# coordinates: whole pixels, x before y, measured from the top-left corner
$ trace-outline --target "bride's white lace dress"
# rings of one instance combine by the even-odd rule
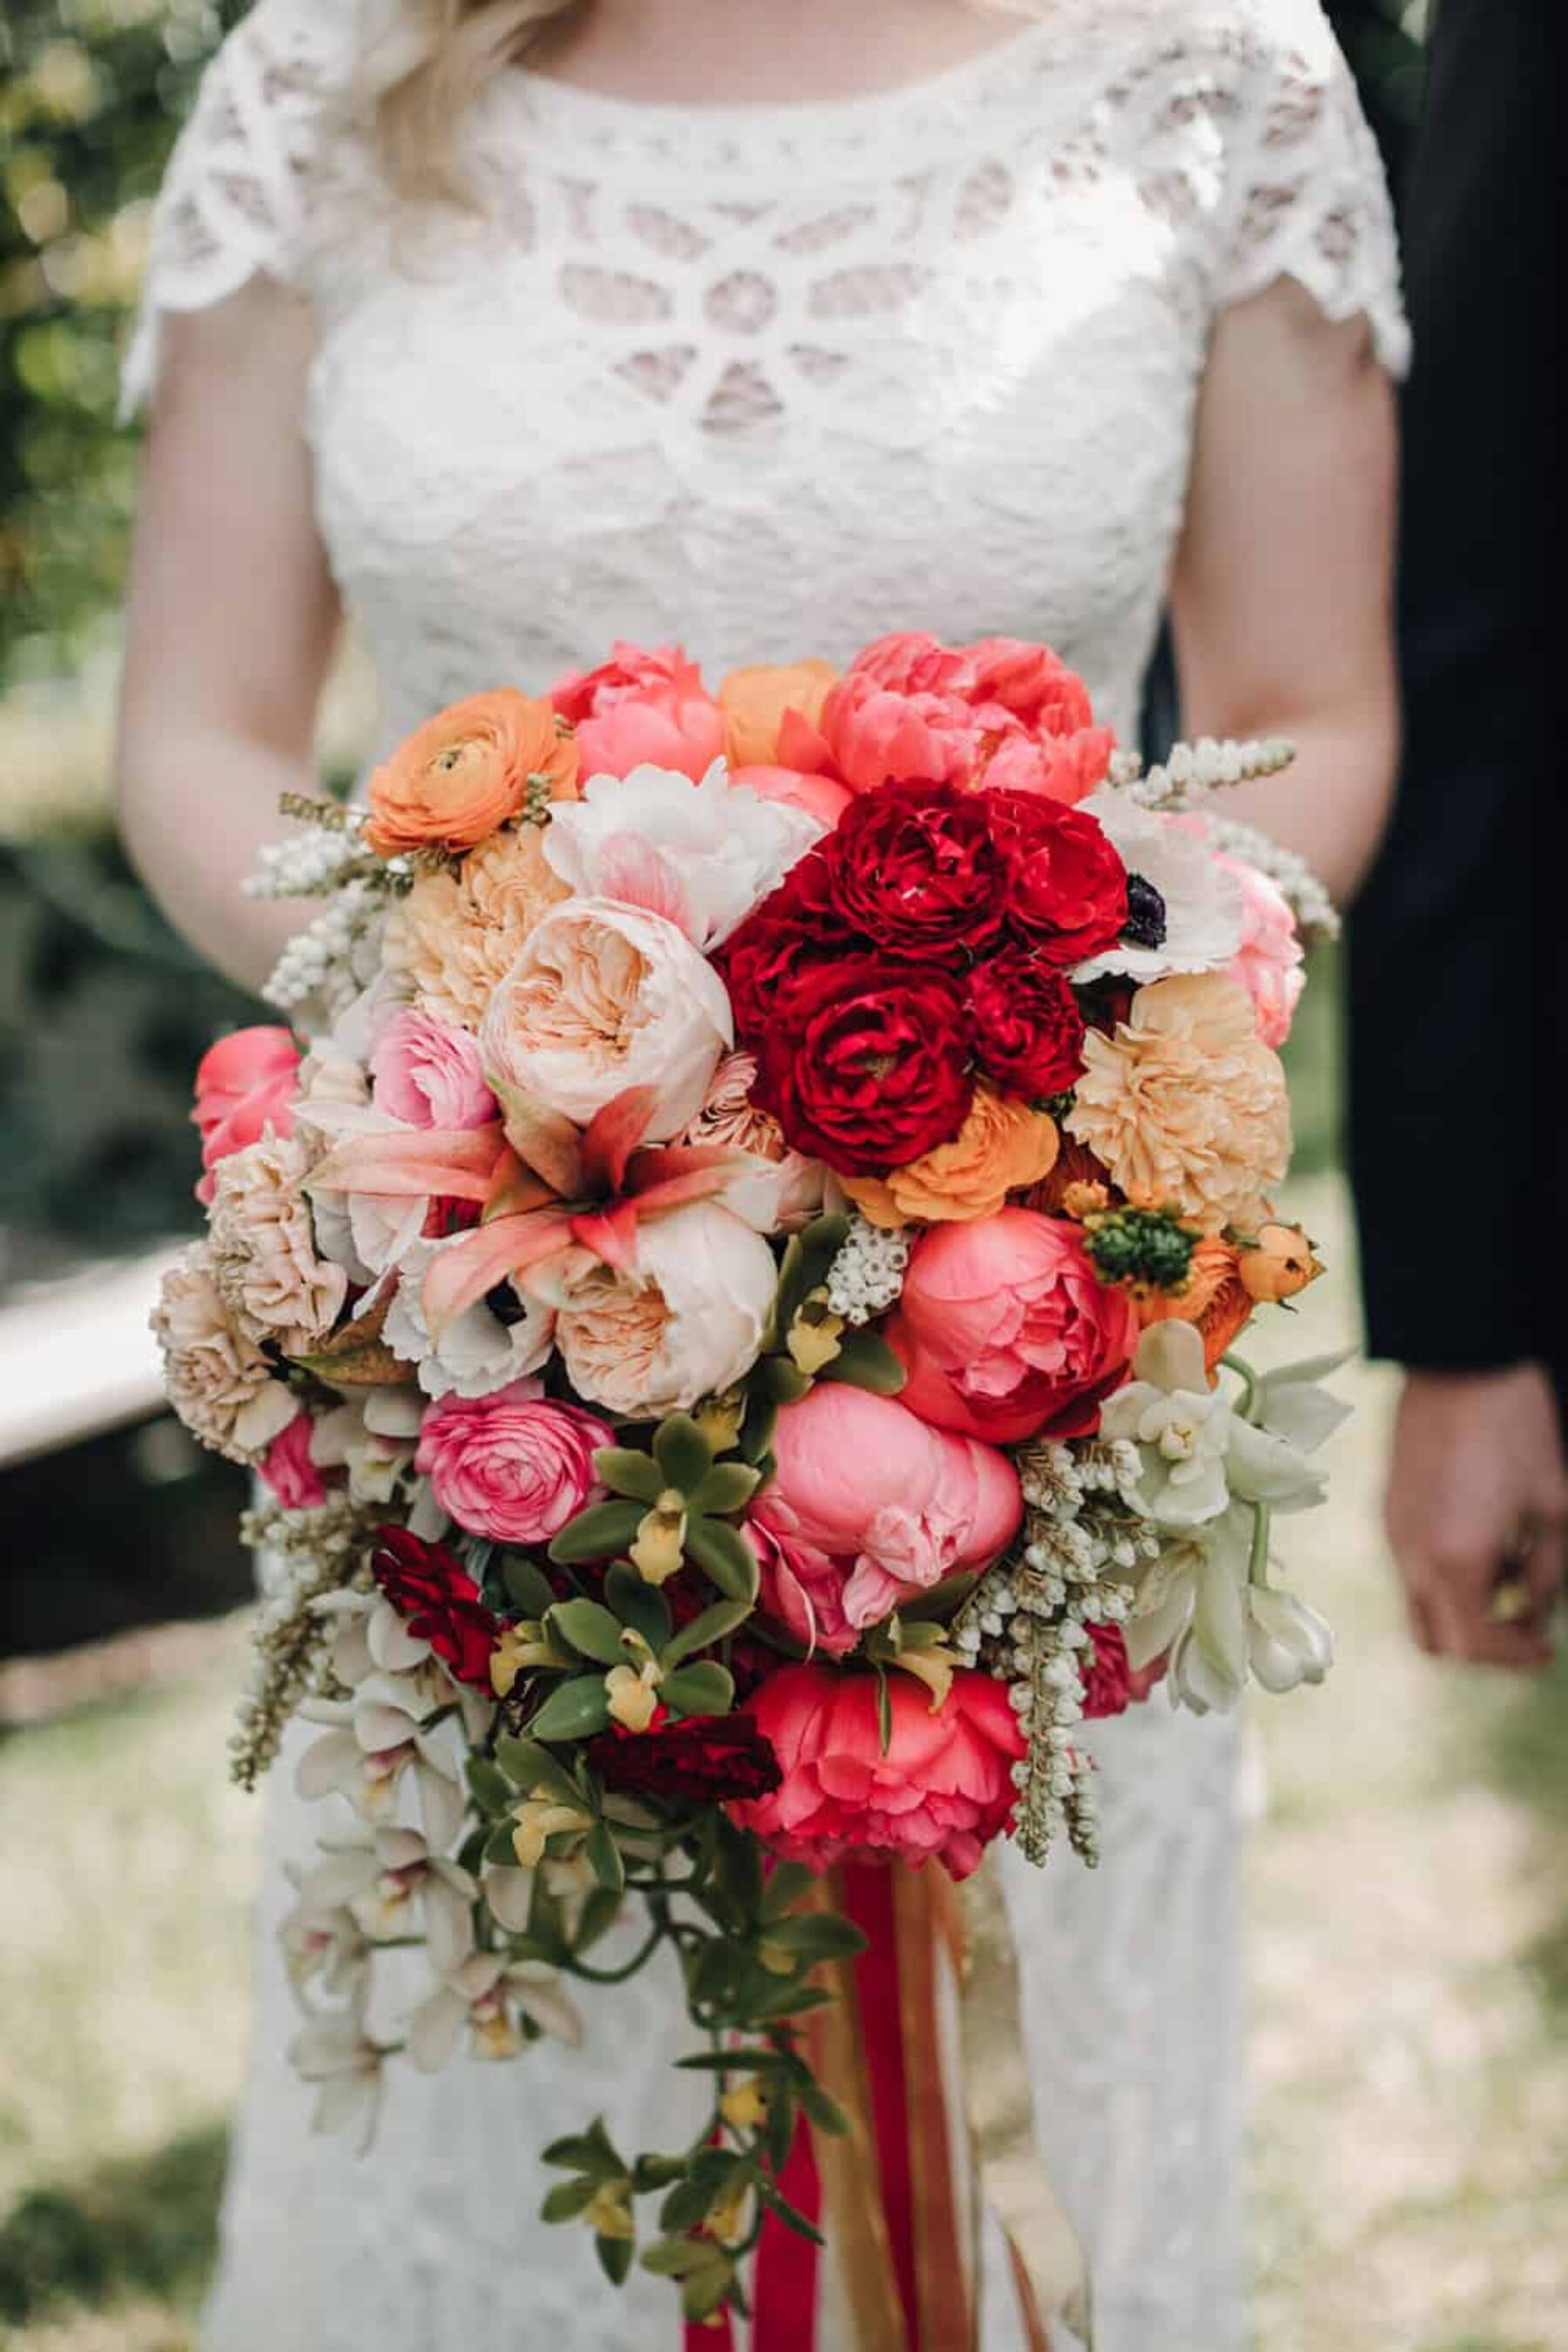
[[[632,105],[514,73],[496,82],[464,140],[483,212],[396,224],[376,193],[353,107],[351,0],[261,0],[210,71],[158,208],[143,322],[129,366],[132,399],[153,380],[160,313],[210,304],[266,270],[310,301],[320,333],[301,426],[314,454],[321,527],[355,626],[377,661],[388,740],[458,695],[508,680],[538,688],[619,637],[684,641],[715,678],[733,663],[845,655],[891,625],[1048,638],[1087,676],[1101,714],[1130,733],[1182,512],[1194,408],[1215,311],[1289,273],[1337,318],[1364,312],[1390,364],[1403,358],[1394,249],[1379,163],[1316,0],[1058,0],[970,63],[901,93],[768,108]],[[234,2159],[209,2352],[595,2352],[678,2341],[668,2290],[645,2280],[622,2299],[599,2278],[586,2234],[537,2222],[539,2146],[599,2107],[630,2145],[669,2145],[673,1990],[649,1979],[593,2003],[591,2046],[569,2060],[547,2043],[521,2066],[400,2074],[368,2161],[307,2135],[308,2098],[282,2062],[294,2009],[270,1942],[287,1858],[309,1853],[318,1812],[293,1795],[286,1759],[268,1796],[254,2064]],[[1089,2240],[1104,2352],[1233,2352],[1244,2337],[1237,2220],[1239,1991],[1232,1727],[1173,1716],[1161,1698],[1100,1734],[1104,1864],[1035,1873],[1009,1853],[1006,1884],[1025,1971],[1029,2065],[1052,2170]],[[1013,2346],[1012,2298],[1004,2285],[986,2294],[986,2352]]]

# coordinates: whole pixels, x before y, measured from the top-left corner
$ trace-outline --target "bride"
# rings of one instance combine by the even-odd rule
[[[1346,892],[1372,851],[1389,787],[1396,727],[1387,621],[1392,399],[1404,341],[1389,218],[1376,157],[1317,0],[1037,0],[1005,13],[934,0],[259,0],[209,71],[160,204],[128,397],[150,409],[119,757],[122,817],[134,855],[185,930],[232,973],[258,982],[289,915],[237,897],[283,790],[307,785],[318,697],[342,612],[376,660],[386,742],[461,694],[510,681],[538,690],[616,638],[685,642],[707,667],[849,652],[890,627],[1048,639],[1090,684],[1099,714],[1132,739],[1142,676],[1168,597],[1189,734],[1289,733],[1300,748],[1288,786],[1255,784],[1246,809]],[[469,2352],[481,2342],[569,2352],[674,2342],[673,2306],[661,2282],[605,2286],[584,2235],[536,2221],[538,2147],[595,2104],[633,2145],[666,2138],[674,1990],[642,1977],[596,2013],[584,2053],[399,2079],[368,2160],[307,2137],[307,2097],[283,2062],[295,2015],[270,1933],[312,1831],[283,1759],[268,1802],[253,2071],[231,2168],[209,2352]],[[1028,2065],[1049,2166],[1089,2241],[1104,2352],[1231,2352],[1245,2340],[1239,2252],[1235,1727],[1152,1706],[1099,1728],[1104,1864],[1005,1874],[1024,1975]],[[1005,2275],[987,2252],[986,2352],[1021,2344]]]

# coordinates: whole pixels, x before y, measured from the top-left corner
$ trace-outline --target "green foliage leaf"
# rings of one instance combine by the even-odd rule
[[[727,2263],[728,2258],[713,2240],[673,2235],[654,2242],[645,2249],[640,2258],[642,2267],[656,2276],[684,2278]]]
[[[796,2095],[800,2105],[814,2128],[832,2136],[844,2136],[849,2131],[848,2118],[840,2105],[829,2096],[814,2076],[808,2074],[796,2084]]]
[[[633,2240],[596,2234],[595,2240],[595,2250],[601,2267],[612,2284],[618,2286],[623,2284],[629,2273],[635,2254],[635,2243]]]
[[[658,1693],[666,1704],[687,1716],[717,1716],[728,1713],[733,1702],[734,1684],[731,1672],[714,1660],[699,1660],[666,1675]]]
[[[591,1600],[578,1599],[553,1603],[546,1622],[578,1653],[606,1666],[625,1662],[626,1655],[620,1622],[604,1606]]]
[[[668,1414],[657,1430],[653,1441],[654,1457],[664,1484],[689,1497],[694,1494],[709,1472],[713,1460],[712,1448],[693,1418],[688,1413]]]
[[[792,1862],[776,1862],[767,1879],[760,1907],[761,1917],[769,1922],[784,1918],[816,1882],[814,1874],[802,1864]]]
[[[554,1602],[556,1596],[547,1577],[536,1564],[521,1553],[510,1551],[501,1556],[500,1569],[506,1591],[514,1607],[529,1621],[539,1622]]]
[[[602,1675],[575,1677],[554,1689],[528,1724],[528,1731],[534,1740],[573,1740],[590,1737],[605,1728],[609,1719],[607,1696]]]
[[[786,1355],[773,1355],[765,1360],[761,1375],[766,1391],[775,1404],[785,1404],[799,1401],[809,1390],[812,1382]]]
[[[581,1512],[554,1538],[549,1548],[549,1558],[561,1564],[569,1565],[611,1559],[625,1551],[634,1539],[645,1513],[644,1506],[634,1502],[613,1500],[593,1505]]]
[[[760,1586],[760,1568],[756,1554],[742,1534],[725,1521],[694,1518],[688,1525],[685,1547],[688,1556],[725,1596],[753,1604]]]
[[[579,2218],[592,2201],[598,2185],[593,2178],[581,2176],[552,2185],[539,2208],[544,2222],[559,2224]]]
[[[595,1451],[594,1463],[597,1477],[615,1495],[632,1498],[647,1506],[655,1503],[665,1483],[658,1465],[648,1454],[634,1448],[610,1447]]]
[[[745,1419],[740,1439],[740,1450],[745,1461],[760,1469],[771,1458],[769,1451],[776,1427],[778,1409],[777,1398],[766,1391],[764,1383],[759,1382],[751,1389],[748,1398]]]
[[[821,1380],[845,1382],[884,1396],[895,1396],[905,1387],[907,1376],[903,1364],[888,1343],[869,1329],[850,1328],[843,1333],[838,1354],[817,1375]]]
[[[682,2315],[687,2321],[697,2323],[708,2318],[722,2305],[731,2292],[734,2276],[733,2264],[726,2255],[719,2263],[705,2267],[689,2275],[683,2283],[681,2293]]]
[[[782,1919],[768,1928],[768,1941],[797,1958],[815,1963],[826,1960],[851,1958],[866,1949],[868,1940],[862,1930],[842,1915],[825,1912],[798,1912]]]
[[[496,1742],[496,1761],[515,1789],[529,1794],[541,1789],[563,1804],[585,1805],[582,1791],[564,1766],[535,1739],[502,1733]]]
[[[711,2200],[712,2191],[703,2180],[689,2177],[676,2183],[663,2200],[659,2209],[659,2226],[667,2232],[674,2234],[698,2228],[705,2217]]]
[[[618,1895],[625,1886],[625,1864],[608,1823],[602,1821],[596,1822],[584,1842],[584,1852],[602,1889]]]
[[[667,1671],[692,1654],[717,1642],[745,1622],[752,1612],[750,1603],[741,1600],[723,1600],[710,1605],[671,1636],[662,1650],[662,1662]]]
[[[472,1753],[467,1759],[465,1769],[468,1787],[475,1802],[483,1813],[493,1814],[507,1811],[512,1803],[515,1791],[507,1776],[494,1761],[478,1753]]]
[[[599,2183],[627,2177],[627,2168],[610,2138],[603,2117],[596,2118],[584,2133],[561,2137],[548,2145],[542,2153],[542,2161],[550,2167],[582,2174]]]
[[[656,1654],[662,1654],[672,1622],[668,1602],[658,1588],[647,1583],[635,1569],[619,1562],[606,1572],[604,1593],[608,1606],[621,1621],[639,1633]]]
[[[597,1885],[584,1897],[579,1916],[577,1932],[572,1948],[577,1954],[585,1955],[618,1918],[622,1908],[622,1896],[619,1891]]]
[[[753,1495],[760,1482],[758,1471],[742,1462],[724,1461],[714,1464],[700,1483],[691,1498],[692,1508],[704,1514],[726,1516],[742,1509]]]

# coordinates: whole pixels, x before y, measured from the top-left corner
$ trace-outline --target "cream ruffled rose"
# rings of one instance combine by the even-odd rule
[[[297,1401],[286,1383],[273,1377],[271,1366],[219,1288],[210,1248],[205,1243],[194,1245],[165,1275],[150,1324],[163,1354],[165,1383],[176,1413],[200,1442],[233,1461],[256,1465],[297,1415]]]
[[[762,1231],[792,1227],[818,1213],[823,1206],[826,1173],[822,1164],[789,1149],[775,1119],[752,1103],[751,1092],[756,1078],[756,1063],[752,1055],[738,1051],[726,1056],[715,1072],[701,1108],[674,1140],[682,1145],[748,1153],[759,1164],[754,1173],[740,1174],[725,1188],[724,1202]]]
[[[617,1095],[634,1087],[650,1086],[657,1097],[646,1133],[649,1141],[667,1140],[700,1111],[720,1058],[733,1041],[729,997],[712,968],[675,925],[659,917],[605,899],[572,900],[543,917],[492,999],[479,1034],[486,1073],[492,1082],[530,1095],[584,1127]]]
[[[1173,1205],[1207,1228],[1258,1221],[1262,1197],[1284,1176],[1290,1150],[1290,1121],[1285,1077],[1278,1056],[1258,1039],[1251,998],[1223,972],[1168,977],[1137,992],[1128,1018],[1110,1036],[1091,1031],[1084,1043],[1085,1066],[1067,1123],[1068,1132],[1092,1152],[1131,1202],[1149,1207]]]
[[[510,968],[540,918],[569,894],[544,857],[541,827],[528,824],[493,837],[470,854],[458,870],[422,874],[391,912],[384,937],[384,963],[427,1013],[476,1032],[494,990]]]
[[[618,1417],[651,1419],[692,1407],[703,1397],[733,1386],[755,1362],[776,1286],[776,1265],[767,1244],[741,1218],[712,1201],[700,1201],[645,1222],[638,1229],[636,1268],[627,1276],[604,1266],[579,1279],[561,1305],[555,1339],[574,1391]]]
[[[257,1337],[273,1340],[285,1354],[305,1354],[330,1330],[345,1303],[348,1279],[342,1268],[325,1260],[317,1250],[310,1208],[301,1188],[312,1155],[300,1139],[269,1138],[229,1155],[218,1167],[208,1228],[215,1278],[232,1309]]]

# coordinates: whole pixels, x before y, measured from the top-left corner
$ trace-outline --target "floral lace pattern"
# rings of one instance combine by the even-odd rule
[[[353,12],[347,0],[261,0],[209,72],[159,205],[144,312],[126,370],[132,404],[154,381],[161,317],[214,303],[265,270],[310,301],[319,329],[305,410],[324,537],[356,627],[377,661],[388,741],[455,696],[512,679],[535,688],[613,636],[686,641],[715,679],[732,660],[845,655],[894,621],[957,641],[996,631],[1049,638],[1089,681],[1102,716],[1129,731],[1182,518],[1195,391],[1217,310],[1290,275],[1336,320],[1364,315],[1387,364],[1405,356],[1392,231],[1375,153],[1317,0],[1061,0],[968,64],[908,91],[769,108],[637,106],[516,71],[496,82],[465,136],[482,213],[398,221],[377,192],[349,99]],[[658,2141],[666,2077],[637,2058],[676,2031],[672,1989],[638,1978],[596,2013],[587,2052],[398,2081],[375,2153],[361,2167],[305,2137],[305,2098],[281,2058],[294,2012],[269,1937],[312,1830],[283,1763],[269,1799],[254,2072],[233,2171],[209,2352],[309,2342],[319,2352],[460,2352],[480,2336],[578,2351],[675,2340],[666,2290],[645,2281],[626,2304],[598,2281],[586,2241],[537,2224],[532,2162],[559,2110],[599,2104],[629,2138]],[[1038,1874],[1009,1855],[1006,1889],[1022,1949],[1039,2124],[1066,2200],[1090,2223],[1102,2352],[1233,2352],[1243,2337],[1237,2225],[1234,1733],[1153,1706],[1100,1736],[1104,1864]],[[1005,2268],[986,2263],[985,2352],[1016,2352]]]

